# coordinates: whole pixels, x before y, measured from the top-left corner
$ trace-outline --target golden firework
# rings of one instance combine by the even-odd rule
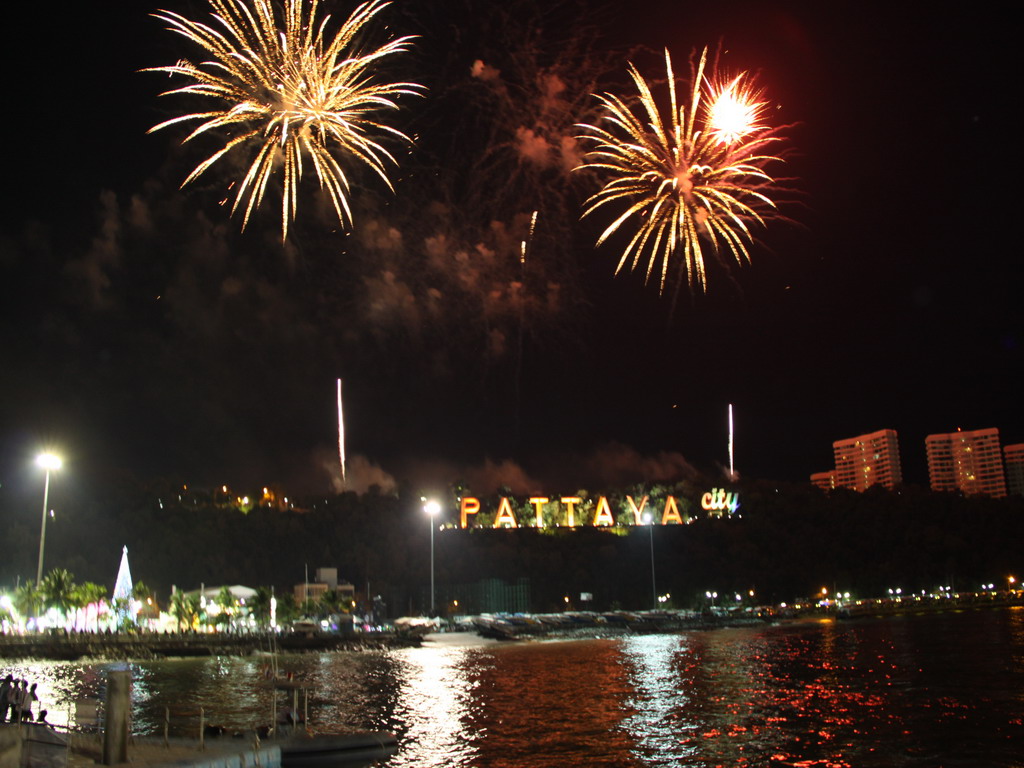
[[[378,120],[380,112],[397,109],[397,97],[419,92],[419,84],[379,81],[379,62],[408,49],[411,38],[401,37],[374,48],[360,45],[367,23],[390,3],[380,0],[365,1],[331,34],[330,15],[318,18],[319,0],[286,0],[276,11],[271,0],[209,0],[213,20],[209,25],[193,21],[165,9],[153,15],[168,24],[168,29],[197,44],[208,58],[197,63],[187,60],[149,70],[187,77],[192,82],[161,95],[184,94],[212,99],[217,105],[208,111],[189,113],[155,125],[150,132],[185,121],[201,121],[184,142],[213,131],[225,143],[191,172],[181,186],[191,183],[229,152],[248,153],[248,166],[236,190],[231,213],[243,209],[243,230],[253,210],[260,205],[272,175],[283,173],[282,230],[284,238],[297,210],[297,193],[306,160],[315,168],[322,189],[326,189],[342,226],[350,226],[349,180],[338,158],[342,155],[368,165],[391,188],[385,167],[396,160],[377,138],[388,135],[410,143],[406,134]]]
[[[679,107],[670,55],[665,52],[670,114],[664,119],[649,85],[631,63],[628,70],[638,89],[640,115],[614,94],[597,94],[603,112],[597,125],[579,124],[584,131],[578,138],[591,144],[579,169],[594,169],[608,178],[603,187],[586,201],[583,217],[610,206],[620,213],[597,240],[598,247],[627,221],[640,220],[636,231],[625,249],[616,270],[616,275],[631,258],[634,270],[646,255],[646,280],[660,264],[660,291],[664,290],[670,264],[681,247],[689,284],[707,288],[702,237],[717,251],[723,242],[739,264],[749,260],[750,222],[764,223],[764,213],[776,206],[767,195],[774,181],[763,168],[779,158],[763,153],[767,144],[778,139],[774,130],[761,123],[765,104],[744,74],[725,82],[705,75],[707,52],[705,48],[695,73],[690,102]]]

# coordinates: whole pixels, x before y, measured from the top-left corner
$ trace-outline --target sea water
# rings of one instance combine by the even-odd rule
[[[419,648],[282,656],[276,659],[282,670],[308,685],[309,695],[296,701],[314,731],[388,730],[398,735],[402,747],[386,766],[460,766],[536,768],[542,766],[773,766],[827,767],[1024,766],[1024,608],[1008,608],[849,621],[809,620],[757,627],[579,640],[537,640],[503,643],[457,634],[435,636]],[[126,663],[0,663],[0,672],[35,681],[51,722],[65,723],[75,699],[102,695],[108,670],[130,669],[133,679],[133,731],[158,735],[169,712],[172,735],[196,734],[200,706],[205,722],[240,732],[272,720],[273,689],[260,685],[270,658],[255,656]]]

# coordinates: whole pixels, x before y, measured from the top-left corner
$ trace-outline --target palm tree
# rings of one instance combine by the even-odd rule
[[[140,608],[135,617],[136,625],[140,623],[140,619],[147,620],[142,626],[148,626],[148,622],[159,615],[159,611],[155,604],[155,593],[143,581],[138,581],[133,585],[132,592],[132,598],[140,604]]]
[[[49,609],[55,609],[60,612],[66,623],[68,611],[75,607],[75,594],[76,586],[73,575],[65,569],[53,569],[43,580],[40,586],[40,591],[44,608]]]
[[[322,594],[317,604],[318,612],[318,618],[328,618],[346,611],[342,601],[340,594],[335,590],[328,590]]]
[[[175,591],[171,598],[171,613],[177,619],[179,630],[182,624],[186,624],[190,628],[192,627],[194,620],[199,611],[199,602],[198,598],[194,596],[190,597],[181,591]]]
[[[232,612],[236,603],[235,598],[229,587],[225,585],[220,589],[216,598],[215,602],[221,609],[217,622],[227,627],[232,622]]]
[[[265,629],[270,624],[270,614],[272,591],[266,587],[258,587],[254,596],[247,601],[247,605],[258,626]]]
[[[15,592],[13,600],[14,606],[23,620],[32,617],[37,617],[41,611],[42,605],[42,599],[40,591],[33,582],[27,582],[19,587]]]
[[[277,623],[280,625],[287,625],[299,617],[299,607],[294,597],[294,594],[290,592],[284,592],[281,596],[277,598]]]
[[[154,592],[143,581],[138,581],[133,585],[132,592],[132,598],[142,603],[145,603],[154,597]]]
[[[84,609],[95,603],[99,603],[106,599],[107,595],[107,589],[102,585],[92,582],[85,582],[77,586],[74,597],[75,601],[75,607],[79,609]],[[94,618],[94,630],[98,630],[98,610]]]

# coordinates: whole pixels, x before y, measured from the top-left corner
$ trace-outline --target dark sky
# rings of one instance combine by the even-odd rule
[[[423,35],[400,75],[430,86],[426,98],[407,101],[398,123],[420,140],[403,158],[394,196],[371,178],[354,174],[357,226],[348,236],[330,220],[310,172],[291,239],[282,247],[272,201],[244,234],[220,203],[230,166],[179,193],[176,187],[200,157],[173,131],[145,133],[181,106],[158,96],[168,78],[138,71],[192,52],[151,17],[148,2],[76,4],[12,36],[6,118],[8,189],[0,232],[0,486],[38,483],[30,458],[44,445],[64,453],[68,480],[131,475],[246,487],[275,482],[295,491],[330,490],[336,445],[335,378],[344,378],[350,466],[363,483],[395,478],[421,484],[504,472],[524,489],[572,488],[603,479],[657,478],[687,463],[713,472],[726,462],[726,408],[736,407],[736,469],[745,476],[799,481],[832,465],[831,441],[883,428],[898,430],[906,481],[925,484],[924,437],[933,432],[998,427],[1005,444],[1024,440],[1020,401],[1021,342],[1016,136],[1009,137],[1019,98],[1011,23],[991,7],[843,3],[614,3],[600,14],[526,13],[532,3],[398,1],[388,12],[395,31]],[[730,68],[757,71],[786,139],[782,220],[758,231],[750,267],[713,271],[706,294],[681,295],[677,307],[634,274],[613,278],[615,245],[593,249],[599,225],[576,221],[583,192],[552,169],[524,168],[507,139],[534,119],[531,76],[561,66],[571,103],[592,106],[583,88],[591,74],[602,87],[624,89],[626,60],[656,79],[666,45],[683,73],[688,55],[703,45],[719,46]],[[523,221],[535,207],[541,212],[521,309],[507,296]],[[476,58],[502,73],[489,84],[469,75]],[[207,12],[201,0],[180,0],[168,6],[199,19]],[[325,3],[338,16],[350,6]]]

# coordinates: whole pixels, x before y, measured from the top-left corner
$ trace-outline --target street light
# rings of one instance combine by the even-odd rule
[[[651,578],[652,580],[653,609],[658,609],[658,598],[656,586],[654,553],[653,544],[653,517],[649,514],[645,514],[643,518],[645,524],[649,527],[650,539]]]
[[[430,608],[429,615],[434,615],[435,597],[435,578],[434,555],[434,530],[435,526],[434,519],[440,512],[440,504],[436,501],[423,499],[424,503],[423,511],[430,517],[430,538],[431,546],[430,569],[431,574],[430,585]]]
[[[36,464],[45,470],[44,496],[43,503],[41,529],[37,571],[36,587],[39,587],[41,583],[44,555],[49,483],[51,470],[59,470],[62,465],[62,460],[54,454],[47,453],[37,455]]]

